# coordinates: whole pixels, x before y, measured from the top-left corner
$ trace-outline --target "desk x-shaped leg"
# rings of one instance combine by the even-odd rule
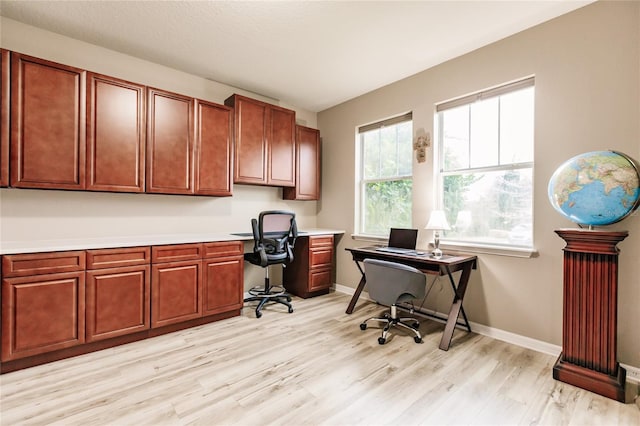
[[[347,314],[351,314],[355,307],[356,303],[364,288],[366,283],[366,279],[364,271],[358,261],[355,262],[361,274],[361,278],[357,286],[350,302],[346,311]]]
[[[442,350],[448,350],[450,345],[455,327],[458,322],[458,317],[461,311],[464,320],[464,324],[469,332],[472,331],[462,304],[464,296],[469,279],[472,267],[472,265],[466,265],[462,270],[458,286],[456,287],[452,274],[448,266],[443,266],[444,270],[448,276],[454,293],[453,301],[448,315],[447,320],[441,341],[439,347]]]

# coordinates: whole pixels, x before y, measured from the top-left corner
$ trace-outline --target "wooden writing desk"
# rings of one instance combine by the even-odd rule
[[[390,253],[376,250],[376,247],[365,247],[361,248],[346,248],[351,254],[361,274],[361,279],[345,313],[351,314],[366,283],[366,277],[361,264],[366,258],[384,260],[408,265],[416,268],[427,274],[443,276],[447,274],[454,292],[454,296],[439,347],[442,350],[448,351],[453,334],[456,325],[464,326],[469,332],[471,329],[462,305],[467,286],[472,269],[476,269],[477,256],[458,254],[446,254],[440,259],[433,258],[428,253],[423,255]],[[456,284],[452,274],[458,271],[462,271],[457,284]],[[463,322],[458,322],[458,316],[462,312]],[[419,311],[417,312],[433,317],[432,315]]]

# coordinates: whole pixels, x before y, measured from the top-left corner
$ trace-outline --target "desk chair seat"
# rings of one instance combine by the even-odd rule
[[[287,306],[289,314],[293,312],[293,308],[291,304],[291,298],[282,286],[274,286],[270,285],[269,270],[270,265],[280,264],[284,266],[293,260],[293,248],[297,235],[297,228],[294,213],[283,211],[265,211],[260,213],[258,219],[252,219],[252,228],[254,239],[254,252],[244,254],[244,259],[255,265],[265,268],[265,277],[264,286],[256,286],[249,290],[250,297],[245,298],[243,302],[259,302],[255,310],[256,317],[261,318],[262,310],[265,305],[271,303],[277,303]]]
[[[360,324],[361,330],[367,330],[367,321],[376,321],[384,324],[381,337],[378,338],[378,343],[382,345],[386,343],[390,329],[395,326],[411,332],[414,336],[414,340],[417,344],[423,342],[419,330],[419,322],[414,317],[398,317],[397,303],[425,298],[426,289],[426,276],[416,268],[397,263],[372,259],[365,259],[364,263],[366,282],[370,297],[379,303],[391,307],[382,317],[372,317]]]

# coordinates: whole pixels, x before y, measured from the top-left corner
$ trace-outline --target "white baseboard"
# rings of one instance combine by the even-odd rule
[[[513,333],[481,324],[469,321],[473,332],[512,344],[516,345],[557,357],[561,352],[561,346],[552,344]],[[627,380],[633,382],[640,383],[640,368],[620,363],[620,365],[625,368]],[[343,293],[353,295],[355,291],[353,288],[337,284],[335,284],[335,291]],[[362,292],[360,299],[371,300],[366,292]],[[434,314],[446,319],[446,314],[442,313],[436,313]]]

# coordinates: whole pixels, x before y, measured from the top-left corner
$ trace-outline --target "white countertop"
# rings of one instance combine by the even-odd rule
[[[89,238],[21,241],[0,241],[0,255],[43,252],[126,247],[207,242],[224,241],[253,241],[252,235],[241,236],[230,233],[198,233],[194,234],[165,234],[130,236],[97,237]],[[299,231],[299,236],[311,235],[342,234],[345,231],[329,229],[307,229]],[[248,233],[239,231],[243,235]]]

